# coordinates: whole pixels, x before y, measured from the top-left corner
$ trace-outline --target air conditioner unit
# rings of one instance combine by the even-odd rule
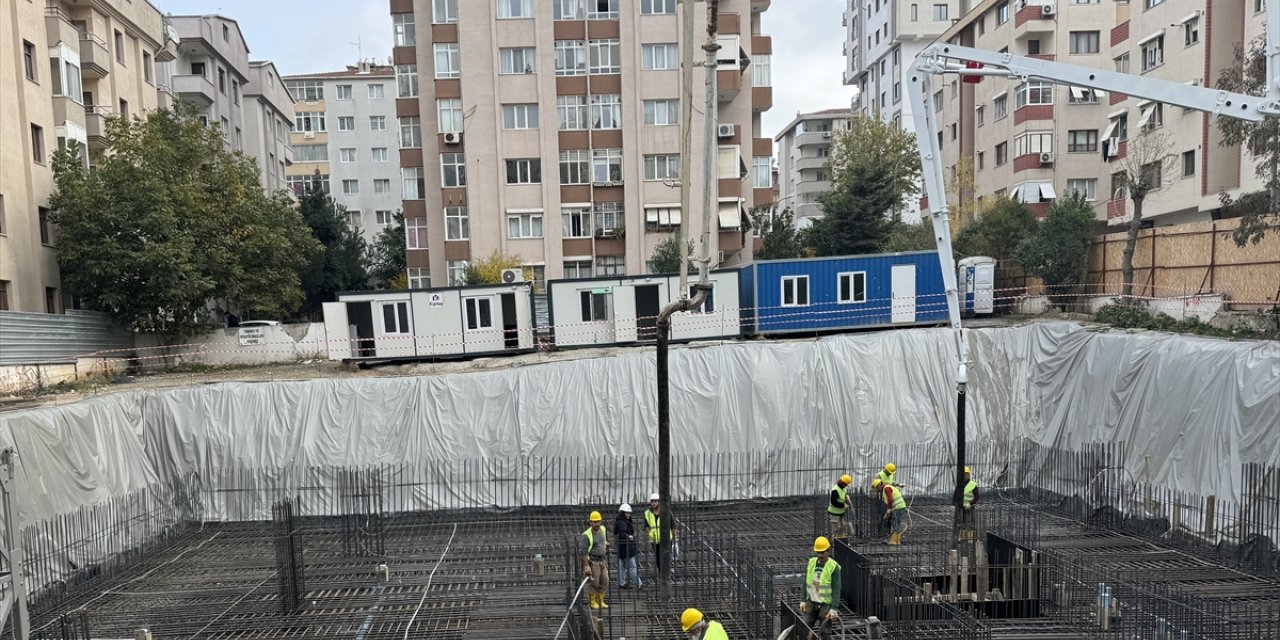
[[[829,131],[824,131],[822,138],[827,139],[831,138],[831,132]]]
[[[719,138],[730,138],[736,135],[736,124],[719,124],[717,127],[717,134]]]
[[[508,284],[524,282],[524,273],[522,269],[504,269],[501,275],[501,283]]]
[[[1040,164],[1051,164],[1055,161],[1052,153],[1039,153],[1039,160]]]
[[[1052,16],[1056,14],[1056,6],[1049,4],[1041,6],[1041,16]]]
[[[443,137],[445,144],[455,145],[461,143],[462,136],[461,132],[444,132]]]
[[[313,139],[315,136],[315,132],[310,130],[308,130],[303,133],[305,139]]]

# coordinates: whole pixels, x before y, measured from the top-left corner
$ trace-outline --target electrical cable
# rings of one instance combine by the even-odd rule
[[[442,552],[440,557],[429,575],[428,579],[423,588],[423,595],[409,620],[404,633],[403,639],[407,640],[413,624],[425,601],[429,592],[430,586],[436,572],[450,548],[458,527],[458,522],[453,523],[453,530],[444,550]]]

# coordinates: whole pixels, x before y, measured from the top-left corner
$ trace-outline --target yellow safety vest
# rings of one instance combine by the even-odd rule
[[[650,509],[646,509],[644,512],[646,523],[649,529],[648,533],[648,537],[651,544],[660,544],[660,517]]]
[[[974,492],[978,485],[974,480],[970,479],[964,489],[963,498],[963,506],[967,508],[970,507],[974,499]]]
[[[589,527],[581,534],[588,540],[588,556],[593,549],[594,549],[595,543],[594,537],[592,529]],[[602,525],[600,529],[602,543],[607,543],[607,529]]]
[[[836,483],[831,490],[837,492],[839,502],[843,505],[846,503],[847,499],[845,490]],[[833,515],[843,515],[846,510],[844,506],[838,508],[829,504],[828,507],[828,512]]]
[[[827,562],[823,565],[819,579],[819,596],[822,603],[829,605],[834,603],[832,591],[832,581],[835,570],[840,566],[834,559],[828,558]],[[809,561],[806,573],[805,585],[806,593],[814,580],[814,576],[817,565],[817,557],[812,557]]]
[[[729,637],[721,624],[713,621],[708,623],[705,631],[702,636],[702,640],[729,640]]]
[[[890,485],[889,487],[892,495],[892,506],[894,510],[903,510],[908,508],[900,490],[895,486]]]
[[[890,474],[883,470],[875,477],[880,480],[882,484],[895,484],[895,480],[896,474]]]

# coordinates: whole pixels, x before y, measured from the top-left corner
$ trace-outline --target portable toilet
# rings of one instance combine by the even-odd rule
[[[986,315],[994,313],[994,288],[996,260],[990,257],[976,256],[962,259],[958,264],[958,284],[962,297],[962,312],[964,316]]]

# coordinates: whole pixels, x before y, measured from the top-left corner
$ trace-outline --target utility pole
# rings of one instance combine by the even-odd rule
[[[679,286],[675,301],[662,309],[657,320],[657,342],[656,363],[658,419],[658,452],[660,511],[660,527],[659,562],[662,581],[669,583],[671,574],[670,550],[671,532],[670,441],[669,348],[671,317],[674,313],[700,306],[709,292],[710,210],[713,186],[714,150],[717,106],[716,79],[716,22],[719,0],[707,0],[707,41],[702,47],[707,57],[704,67],[706,91],[704,110],[705,126],[702,248],[700,277],[694,297],[688,298],[688,281],[687,228],[692,201],[693,133],[693,87],[696,8],[694,0],[681,0],[682,39],[681,43],[682,91],[681,135],[682,143],[680,188],[681,192],[681,222],[677,235],[678,250],[681,256]]]

